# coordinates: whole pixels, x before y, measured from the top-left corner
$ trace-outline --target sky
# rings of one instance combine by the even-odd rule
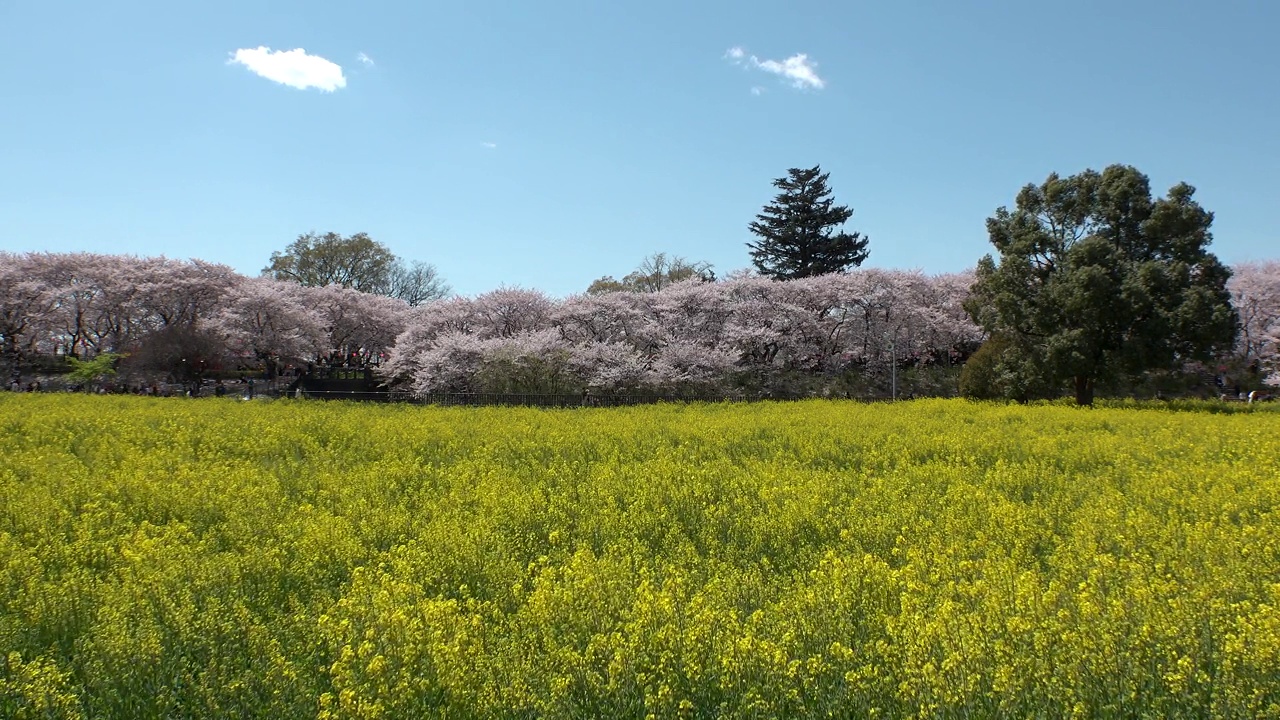
[[[1263,0],[1163,0],[826,2],[741,0],[363,2],[226,0],[218,3],[50,0],[0,0],[0,250],[122,253],[217,261],[254,276],[296,236],[308,232],[367,233],[404,259],[431,262],[463,296],[516,285],[566,297],[604,275],[623,276],[654,251],[712,263],[719,274],[750,266],[748,222],[778,193],[771,183],[792,168],[822,165],[836,201],[855,210],[845,229],[870,236],[868,266],[946,272],[968,269],[990,250],[984,220],[1028,183],[1122,162],[1147,173],[1158,195],[1181,180],[1196,186],[1198,200],[1216,215],[1213,250],[1227,263],[1280,257],[1276,212],[1280,205],[1280,4]]]

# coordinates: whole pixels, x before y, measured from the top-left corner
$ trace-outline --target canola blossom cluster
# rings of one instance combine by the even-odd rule
[[[824,401],[540,410],[16,394],[0,396],[0,718],[329,718],[1280,717],[1280,412],[1216,414],[1126,407],[1001,406],[939,399],[886,406]]]

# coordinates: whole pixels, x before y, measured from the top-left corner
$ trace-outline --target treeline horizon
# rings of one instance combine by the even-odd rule
[[[419,305],[335,285],[319,287],[240,274],[224,264],[87,253],[0,253],[0,340],[11,372],[33,355],[63,353],[86,359],[103,353],[122,354],[118,368],[134,375],[192,381],[214,366],[322,359],[336,352],[378,364],[388,385],[417,392],[727,391],[853,395],[884,394],[892,368],[899,370],[903,393],[956,395],[959,368],[990,339],[965,311],[975,273],[938,273],[862,268],[805,279],[777,281],[745,273],[721,279],[690,277],[652,291],[622,290],[555,298],[535,289],[512,288],[432,300]],[[1259,387],[1274,367],[1280,310],[1280,261],[1236,265],[1231,288],[1241,330],[1232,356],[1220,358],[1233,374]]]
[[[965,365],[956,389],[969,396],[1026,400],[1060,395],[1066,386],[1082,406],[1099,394],[1143,390],[1177,389],[1188,372],[1231,372],[1234,387],[1280,384],[1280,263],[1243,264],[1234,272],[1211,253],[1213,214],[1198,204],[1193,186],[1182,182],[1156,197],[1145,174],[1118,164],[1022,187],[1012,209],[1000,206],[985,223],[994,252],[981,258],[970,272],[936,274],[859,268],[869,256],[869,237],[842,229],[853,209],[836,204],[821,167],[793,168],[772,183],[780,192],[747,226],[759,240],[746,243],[755,269],[718,282],[710,265],[656,252],[620,281],[604,275],[581,294],[557,300],[538,290],[504,287],[477,296],[447,298],[449,288],[432,264],[406,262],[366,234],[306,233],[271,257],[263,277],[251,279],[217,264],[103,256],[8,255],[8,280],[0,280],[0,331],[6,360],[15,369],[24,348],[61,347],[71,354],[127,351],[131,371],[193,376],[215,355],[267,360],[341,353],[343,357],[377,358],[386,384],[419,392],[527,392],[748,389],[759,392],[862,393],[878,369],[889,368],[895,396],[897,369]],[[940,383],[927,383],[929,393],[947,392]]]

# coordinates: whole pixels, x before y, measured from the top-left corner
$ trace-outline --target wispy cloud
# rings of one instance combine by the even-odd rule
[[[486,141],[481,143],[481,146],[487,149],[495,149],[498,147],[497,143],[493,142]]]
[[[367,54],[363,52],[359,52],[356,57],[357,61],[366,66],[367,67],[374,67],[375,63]]]
[[[765,91],[764,87],[759,86],[753,86],[750,90],[751,94],[757,96],[762,95]]]
[[[328,92],[345,87],[346,81],[341,66],[317,55],[310,55],[302,48],[285,51],[272,51],[269,47],[261,46],[253,49],[238,49],[233,53],[229,63],[242,65],[257,75],[275,82],[299,89],[315,88]]]
[[[758,63],[758,67],[768,72],[788,78],[795,87],[821,89],[825,86],[825,81],[817,74],[816,63],[810,60],[806,54],[797,54],[787,58],[783,61],[765,60]]]
[[[724,57],[733,64],[763,71],[780,76],[788,81],[794,87],[801,89],[821,89],[825,87],[826,81],[818,75],[816,63],[803,53],[798,53],[781,60],[761,59],[755,55],[749,55],[742,47],[736,46],[727,50]],[[760,94],[753,88],[753,94]]]

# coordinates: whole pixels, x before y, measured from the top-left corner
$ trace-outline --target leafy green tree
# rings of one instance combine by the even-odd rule
[[[278,280],[292,281],[308,287],[322,287],[334,284],[364,292],[399,298],[413,305],[447,296],[452,291],[433,265],[418,261],[407,263],[364,232],[347,237],[331,232],[320,235],[312,232],[300,236],[282,251],[272,252],[270,265],[263,269],[263,273]]]
[[[657,292],[671,284],[696,277],[706,281],[715,281],[715,274],[710,263],[702,262],[692,262],[680,256],[669,256],[665,253],[657,252],[643,259],[637,268],[619,281],[610,276],[602,277],[593,282],[586,292],[590,295],[597,295],[613,292]]]
[[[397,258],[386,246],[373,240],[365,232],[346,237],[332,231],[321,236],[311,232],[300,236],[282,252],[272,252],[270,264],[262,271],[276,279],[294,281],[305,286],[320,287],[335,284],[366,292],[378,292],[386,287]]]
[[[964,364],[959,377],[959,391],[962,396],[974,399],[1004,399],[1025,402],[1034,397],[1041,397],[1051,394],[1037,368],[1029,362],[1030,354],[1021,351],[1020,340],[994,335],[984,342]]]
[[[1154,369],[1171,369],[1188,360],[1204,360],[1232,346],[1237,325],[1226,284],[1231,272],[1210,251],[1212,215],[1193,200],[1194,187],[1180,182],[1164,198],[1152,199],[1148,178],[1133,167],[1112,164],[1101,173],[1090,170],[1065,178],[1053,174],[1040,186],[1029,184],[1018,194],[1013,212],[1002,206],[987,222],[990,240],[999,255],[982,258],[966,309],[984,330],[1005,340],[994,364],[1028,388],[1039,383],[1055,389],[1070,381],[1078,405],[1092,404],[1097,381],[1137,375]]]
[[[838,272],[861,265],[869,255],[867,248],[869,239],[856,232],[837,231],[853,214],[852,208],[836,205],[827,184],[829,173],[821,173],[820,166],[807,169],[791,168],[788,177],[775,179],[773,185],[781,190],[772,203],[766,206],[748,228],[761,240],[747,243],[754,264],[761,274],[776,279],[793,279]]]
[[[64,376],[66,380],[75,383],[84,384],[87,388],[90,384],[115,375],[117,371],[116,366],[122,355],[114,353],[100,353],[91,360],[83,360],[68,356],[67,361],[71,369]]]

